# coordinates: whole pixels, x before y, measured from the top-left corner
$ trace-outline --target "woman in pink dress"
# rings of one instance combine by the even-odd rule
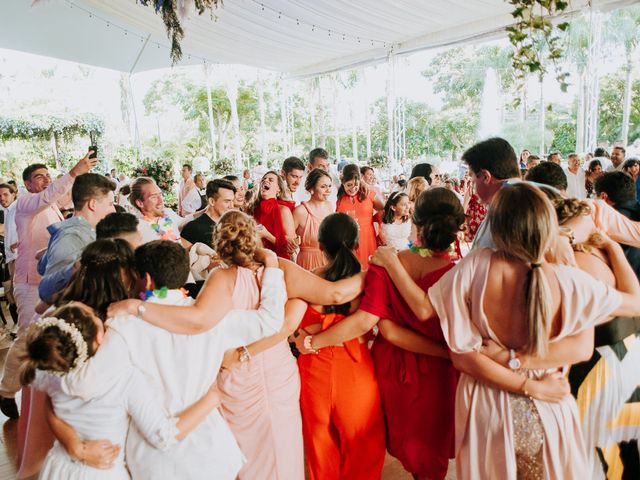
[[[640,286],[619,245],[608,241],[606,246],[617,281],[619,291],[575,268],[544,263],[544,255],[557,239],[558,227],[554,207],[539,189],[525,182],[503,187],[497,194],[488,215],[496,251],[480,248],[473,251],[429,289],[428,295],[417,286],[394,253],[384,246],[375,253],[372,262],[385,267],[391,279],[419,319],[426,320],[437,315],[455,365],[461,371],[456,400],[456,462],[458,479],[500,479],[588,478],[585,449],[575,400],[568,393],[557,401],[539,401],[533,391],[535,380],[549,374],[549,370],[531,370],[522,368],[515,350],[544,359],[556,342],[604,322],[612,315],[640,315]],[[507,377],[487,373],[485,356],[478,355],[484,340],[491,340],[513,352],[510,366],[520,379],[506,381],[504,386],[496,386]],[[514,216],[513,205],[524,205]]]
[[[299,399],[300,391],[300,381],[296,362],[284,337],[273,343],[271,336],[253,344],[228,352],[218,379],[218,385],[222,398],[221,412],[229,425],[247,461],[238,475],[238,479],[304,479],[302,428]],[[237,273],[231,301],[233,309],[255,309],[259,305],[261,265],[253,259],[258,244],[254,221],[243,213],[231,211],[225,214],[217,225],[214,235],[214,247],[220,258],[228,268],[237,268]]]
[[[338,198],[335,211],[345,213],[355,219],[359,226],[359,245],[356,250],[356,254],[364,270],[368,268],[369,262],[368,257],[377,249],[377,238],[374,226],[374,213],[384,208],[384,203],[374,192],[367,189],[361,180],[359,167],[353,163],[344,167],[342,171],[341,185],[338,192]]]
[[[296,232],[300,239],[300,250],[296,259],[296,263],[306,269],[311,271],[326,264],[326,259],[320,248],[317,237],[320,224],[325,217],[333,212],[333,207],[327,199],[331,192],[332,180],[329,174],[321,169],[314,169],[309,174],[305,182],[305,189],[311,193],[311,200],[302,203],[293,212],[294,221]]]

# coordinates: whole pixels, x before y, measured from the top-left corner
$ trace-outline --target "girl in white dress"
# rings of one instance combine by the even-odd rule
[[[119,381],[105,394],[87,401],[62,393],[61,378],[68,373],[77,370],[95,353],[102,341],[104,330],[103,323],[90,308],[83,304],[73,302],[59,308],[32,326],[28,335],[26,349],[26,359],[21,372],[21,379],[24,385],[32,383],[35,388],[45,391],[51,399],[56,416],[76,429],[79,436],[87,440],[105,438],[116,444],[124,445],[129,425],[129,416],[150,443],[158,449],[166,450],[183,438],[203,421],[218,404],[218,397],[215,389],[210,389],[202,398],[175,417],[170,416],[163,407],[162,397],[141,371],[133,367],[119,372]],[[104,470],[91,467],[69,456],[63,447],[56,441],[46,458],[39,479],[91,480],[95,479],[124,480],[130,478],[124,462],[124,454],[122,450],[109,468]]]
[[[400,192],[392,192],[385,205],[382,221],[380,236],[384,245],[392,246],[399,251],[409,248],[409,239],[411,234],[410,209],[410,202],[407,194]]]

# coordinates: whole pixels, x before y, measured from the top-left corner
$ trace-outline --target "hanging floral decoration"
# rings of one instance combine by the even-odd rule
[[[156,14],[161,14],[167,31],[167,35],[171,42],[171,50],[170,55],[174,66],[182,57],[182,51],[180,43],[184,37],[184,31],[181,24],[181,19],[185,18],[188,14],[190,3],[194,5],[197,12],[200,16],[208,9],[213,17],[213,12],[223,0],[137,0],[141,5],[154,8]]]
[[[564,55],[565,47],[560,32],[566,31],[569,26],[568,22],[558,23],[555,28],[551,19],[561,14],[568,8],[570,2],[561,0],[508,0],[509,4],[513,5],[514,9],[511,13],[512,17],[516,20],[515,24],[506,28],[509,39],[514,49],[512,63],[518,83],[523,88],[527,75],[532,74],[538,74],[540,78],[547,74],[549,63],[553,64],[557,80],[563,92],[567,90],[569,73],[563,70],[558,62]]]
[[[169,193],[176,182],[173,173],[173,165],[171,161],[159,159],[151,160],[153,159],[146,158],[134,171],[134,177],[139,177],[143,176],[153,178],[158,186],[165,194]]]

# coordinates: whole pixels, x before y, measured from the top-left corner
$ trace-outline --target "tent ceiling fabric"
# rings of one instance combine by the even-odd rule
[[[201,17],[194,12],[184,20],[183,65],[202,63],[205,59],[211,63],[239,63],[284,72],[292,76],[312,75],[386,59],[391,49],[399,54],[491,36],[512,22],[510,5],[504,0],[295,0],[226,0],[215,12],[215,20],[206,12]],[[29,0],[3,0],[0,9],[0,48],[14,49],[132,73],[171,66],[167,38],[161,18],[152,8],[140,6],[135,0],[50,0],[32,7]],[[595,7],[610,8],[631,3],[627,0],[594,0]],[[587,6],[588,0],[572,0],[571,7],[575,12]]]

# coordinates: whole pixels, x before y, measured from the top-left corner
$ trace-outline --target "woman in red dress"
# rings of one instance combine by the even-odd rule
[[[359,227],[359,244],[356,250],[356,254],[362,266],[363,270],[367,269],[369,264],[368,259],[377,247],[377,238],[374,226],[374,213],[384,208],[384,202],[372,191],[368,190],[361,180],[359,167],[353,163],[344,167],[342,171],[341,185],[338,191],[336,207],[336,212],[345,213],[355,219]]]
[[[253,204],[249,206],[248,213],[252,214],[259,226],[259,231],[264,247],[274,251],[279,257],[290,259],[293,245],[295,241],[295,231],[293,217],[290,203],[284,199],[286,191],[283,179],[274,171],[268,171],[261,179],[259,192]]]
[[[346,319],[307,340],[307,345],[316,350],[346,341],[369,330],[378,322],[381,334],[376,337],[372,351],[387,429],[387,449],[416,478],[445,479],[449,460],[454,455],[454,405],[458,374],[449,359],[448,349],[438,322],[423,322],[418,320],[395,287],[384,269],[371,265],[366,278],[365,293],[357,312]],[[423,192],[417,200],[413,219],[421,245],[399,253],[403,266],[425,292],[443,275],[454,266],[449,256],[451,247],[465,219],[461,203],[454,193],[444,188],[435,188]],[[303,345],[299,345],[302,354],[308,352]]]

